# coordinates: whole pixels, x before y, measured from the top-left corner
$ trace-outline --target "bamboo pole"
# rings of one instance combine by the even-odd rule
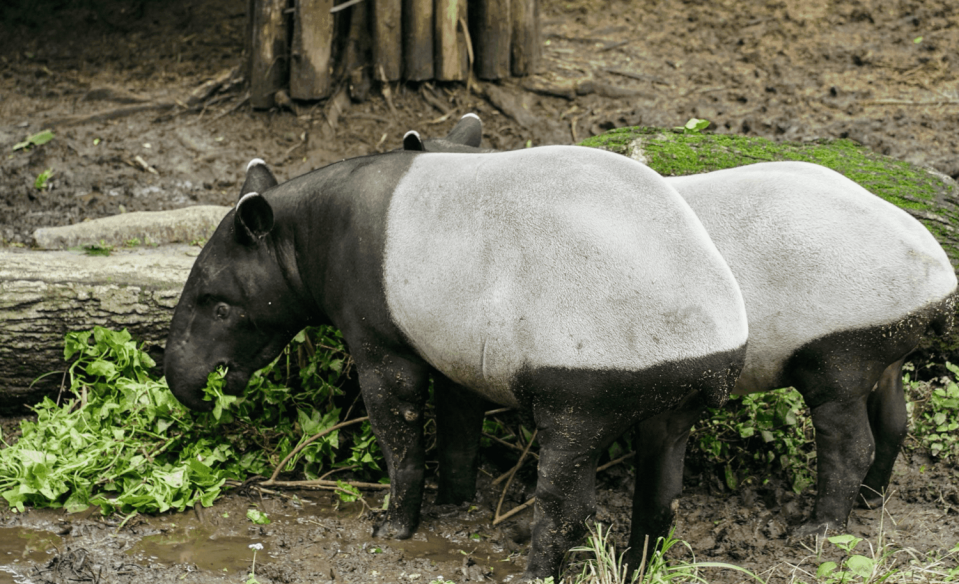
[[[330,71],[331,65],[333,30],[333,16],[329,11],[333,6],[333,0],[296,0],[295,6],[290,68],[290,96],[295,99],[314,100],[328,97],[332,90],[332,85]]]
[[[539,57],[539,27],[538,0],[511,0],[510,12],[512,24],[511,37],[511,70],[513,75],[520,77],[534,74]]]
[[[480,79],[493,80],[508,77],[510,73],[510,39],[511,33],[510,0],[475,0],[469,3],[470,21],[470,34],[474,44],[473,48],[475,57],[474,71]]]
[[[401,78],[402,68],[402,53],[403,47],[401,25],[402,0],[373,0],[373,53],[374,79],[384,82],[392,82],[397,81]]]
[[[434,41],[433,0],[403,0],[403,42],[404,76],[407,80],[416,81],[431,80],[434,75]]]
[[[285,16],[286,0],[255,0],[253,15],[253,26],[251,80],[251,102],[254,108],[267,109],[275,105],[274,94],[285,87],[288,79],[288,59],[287,55],[288,29]]]
[[[466,0],[434,0],[434,22],[435,26],[434,47],[435,78],[442,81],[461,81],[468,79],[469,65],[469,58],[467,44],[467,33],[459,23],[467,21],[467,7]]]

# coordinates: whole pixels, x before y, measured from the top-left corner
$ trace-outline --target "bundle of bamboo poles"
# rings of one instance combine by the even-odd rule
[[[250,43],[249,77],[251,81],[251,101],[254,107],[262,109],[275,106],[277,92],[286,91],[293,99],[314,100],[329,97],[335,85],[342,79],[367,77],[380,82],[411,81],[460,81],[468,79],[470,64],[477,77],[489,80],[533,74],[539,47],[538,0],[340,0],[338,5],[332,0],[249,0],[248,38]]]

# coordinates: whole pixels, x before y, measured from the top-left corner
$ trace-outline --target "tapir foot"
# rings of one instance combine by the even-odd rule
[[[375,538],[394,539],[398,540],[409,539],[415,530],[415,526],[404,525],[401,522],[388,520],[374,527],[372,536]]]
[[[803,538],[811,536],[815,536],[824,537],[827,533],[840,534],[845,530],[845,524],[841,522],[831,521],[819,522],[810,520],[793,529],[793,536],[799,538]]]

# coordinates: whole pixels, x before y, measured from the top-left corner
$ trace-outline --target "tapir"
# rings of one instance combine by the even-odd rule
[[[564,554],[582,533],[595,505],[594,469],[600,453],[621,433],[696,396],[713,407],[725,402],[745,361],[748,331],[743,299],[731,272],[690,207],[657,173],[627,158],[593,149],[556,146],[493,154],[428,153],[400,151],[341,161],[278,185],[259,160],[250,165],[244,192],[197,257],[174,313],[165,351],[164,370],[171,391],[188,408],[210,409],[202,393],[208,374],[219,366],[227,367],[225,392],[239,393],[253,372],[269,363],[303,326],[328,323],[339,327],[356,364],[361,391],[391,479],[389,509],[374,534],[406,539],[418,525],[424,482],[423,414],[430,376],[443,411],[462,411],[461,421],[444,415],[441,440],[482,421],[482,409],[450,406],[487,400],[521,409],[535,424],[541,446],[531,547],[524,578],[556,576]],[[441,483],[440,499],[453,499],[471,475],[448,472]],[[445,451],[447,461],[470,457],[471,445]]]
[[[843,529],[856,500],[869,507],[880,504],[908,428],[902,380],[902,364],[925,332],[942,333],[952,325],[957,279],[946,253],[918,220],[833,170],[805,162],[768,162],[702,174],[664,179],[690,204],[730,267],[744,296],[750,328],[745,367],[733,390],[738,395],[792,386],[802,394],[816,428],[817,494],[813,513],[796,531],[799,536]],[[684,453],[690,430],[704,409],[703,401],[694,395],[670,410],[637,425],[636,481],[628,562],[635,566],[647,534],[652,542],[666,533],[674,518],[673,503],[681,493]],[[482,126],[476,115],[463,119],[446,139],[423,140],[413,131],[404,136],[404,148],[416,151],[468,150],[481,142]],[[460,487],[464,498],[472,495],[467,487]]]

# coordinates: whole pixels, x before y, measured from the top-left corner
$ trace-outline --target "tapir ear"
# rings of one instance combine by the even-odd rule
[[[403,150],[408,151],[426,151],[419,133],[414,130],[410,130],[403,136]]]
[[[246,171],[246,178],[241,189],[240,198],[249,193],[261,193],[278,184],[278,181],[262,159],[254,158],[248,163]]]
[[[466,113],[460,120],[447,136],[446,140],[459,144],[476,148],[480,147],[482,140],[482,123],[479,117],[473,113]]]
[[[234,235],[237,241],[244,245],[252,245],[265,236],[271,231],[274,225],[274,216],[271,205],[257,193],[253,192],[245,195],[240,199],[235,210],[234,219]]]

